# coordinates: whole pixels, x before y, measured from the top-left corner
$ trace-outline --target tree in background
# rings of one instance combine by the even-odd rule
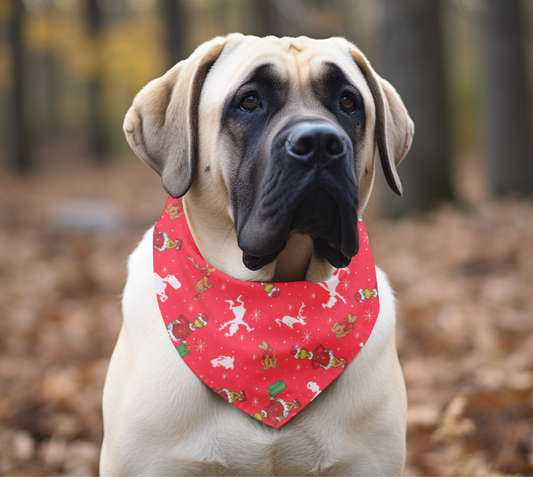
[[[163,0],[162,7],[163,20],[166,26],[166,44],[169,60],[169,68],[173,66],[185,57],[184,46],[187,36],[185,28],[186,24],[184,6],[182,0]]]
[[[521,4],[519,0],[485,0],[482,18],[482,46],[484,69],[482,77],[483,120],[482,124],[488,168],[489,179],[493,192],[500,194],[511,192],[533,193],[533,148],[531,140],[531,126],[523,33],[523,27],[521,19]]]
[[[11,0],[12,6],[10,32],[10,38],[12,49],[12,76],[11,80],[12,96],[12,101],[11,105],[12,111],[11,131],[12,139],[12,165],[16,171],[24,171],[30,168],[31,164],[30,157],[27,111],[26,110],[26,90],[25,86],[26,82],[25,69],[25,48],[23,36],[23,26],[25,9],[22,0]]]
[[[284,33],[280,24],[280,14],[275,4],[272,0],[254,0],[253,9],[255,18],[257,22],[257,36],[266,36],[268,35],[283,36]]]
[[[528,22],[533,14],[533,9],[520,10],[520,0],[489,0],[485,2],[428,0],[212,0],[0,0],[0,133],[0,153],[8,152],[10,166],[22,170],[40,163],[44,146],[62,141],[90,146],[92,161],[101,162],[126,148],[121,129],[123,115],[142,86],[188,55],[198,44],[216,35],[234,31],[262,35],[308,35],[312,37],[345,36],[355,41],[377,66],[377,70],[399,90],[416,124],[416,132],[412,149],[399,170],[404,186],[405,199],[387,201],[393,213],[425,208],[452,196],[450,182],[450,143],[454,145],[454,154],[463,147],[478,157],[478,122],[482,121],[490,167],[482,173],[490,172],[494,190],[499,193],[515,190],[530,193],[533,186],[533,153],[529,138],[531,128],[524,56],[533,52],[524,48],[520,13]],[[449,55],[451,112],[455,120],[454,141],[450,140],[442,50],[441,19],[443,14]],[[480,23],[482,28],[484,71],[479,75],[477,41]],[[483,84],[484,116],[476,115],[477,101],[471,100]],[[472,14],[466,21],[448,14],[453,8],[467,10]]]
[[[102,56],[100,40],[102,25],[102,13],[98,4],[98,0],[87,0],[87,13],[89,33],[92,45],[93,61],[93,69],[88,86],[88,103],[90,146],[91,152],[96,161],[101,163],[109,161],[110,141],[106,118],[103,105],[103,92],[104,86],[102,82]]]
[[[424,210],[438,203],[452,198],[450,130],[449,130],[445,83],[442,34],[441,29],[441,0],[384,0],[383,46],[383,59],[384,75],[398,90],[415,124],[415,136],[411,149],[399,170],[404,192],[402,200],[387,200],[389,210],[394,216],[410,210]]]

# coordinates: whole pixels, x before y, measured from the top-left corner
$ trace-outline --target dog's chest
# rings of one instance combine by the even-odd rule
[[[371,471],[363,462],[374,462],[381,469],[381,459],[369,460],[369,455],[387,448],[398,449],[396,461],[401,462],[402,448],[396,444],[404,434],[392,432],[397,427],[395,423],[405,410],[397,408],[406,401],[399,374],[394,376],[388,371],[398,365],[393,345],[394,323],[392,292],[383,280],[379,283],[383,307],[374,332],[362,351],[340,376],[301,412],[280,429],[268,427],[230,404],[212,391],[194,375],[170,343],[167,331],[162,324],[155,291],[151,261],[152,245],[150,236],[146,236],[129,263],[130,276],[124,294],[124,325],[115,350],[106,384],[104,410],[124,430],[117,436],[107,433],[102,459],[110,469],[120,469],[126,475],[305,475],[314,474],[347,475],[349,465]],[[375,475],[389,475],[382,471]],[[380,442],[376,448],[371,442]]]
[[[335,437],[339,430],[330,425],[322,423],[324,418],[332,422],[330,414],[333,409],[339,414],[345,413],[335,396],[325,400],[306,411],[303,419],[296,417],[293,423],[289,423],[280,430],[270,428],[244,416],[238,411],[228,406],[220,407],[218,400],[213,400],[209,414],[215,418],[210,421],[205,421],[203,426],[187,437],[187,442],[180,443],[175,440],[164,453],[168,456],[177,455],[175,466],[182,466],[184,461],[192,466],[191,472],[203,475],[307,475],[341,465],[348,458],[342,450],[345,446],[339,446]],[[233,412],[226,412],[229,408]],[[305,417],[307,412],[312,413]]]

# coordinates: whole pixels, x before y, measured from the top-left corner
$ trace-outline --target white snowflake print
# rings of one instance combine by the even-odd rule
[[[372,321],[374,318],[374,312],[370,310],[369,309],[366,313],[365,318],[368,321]]]
[[[345,291],[346,290],[350,287],[350,282],[348,280],[344,280],[342,283],[342,287]]]
[[[224,283],[223,282],[220,286],[221,290],[225,290],[226,288],[226,284]]]
[[[226,380],[227,376],[225,372],[222,376],[222,379],[225,380]]]
[[[287,306],[289,312],[292,311],[293,307],[292,304],[289,304],[288,307]]]
[[[201,354],[205,349],[205,342],[202,340],[200,340],[196,345],[196,350],[200,352]]]
[[[241,342],[244,341],[244,335],[240,335],[239,339],[240,339]]]
[[[193,310],[193,305],[189,305],[188,310],[190,312],[194,311]]]
[[[254,396],[254,397],[251,402],[252,402],[253,407],[254,406],[258,406],[259,402],[258,398]]]
[[[260,310],[256,309],[253,311],[252,318],[253,320],[257,322],[261,317],[261,313]]]
[[[297,364],[296,366],[296,370],[299,371],[300,371],[300,364]]]
[[[316,298],[316,294],[314,292],[311,294],[311,298],[314,299]]]
[[[307,345],[309,342],[312,338],[312,333],[306,330],[304,336],[303,340]]]

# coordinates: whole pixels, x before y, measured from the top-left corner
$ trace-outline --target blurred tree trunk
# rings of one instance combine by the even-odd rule
[[[404,161],[398,168],[404,191],[402,199],[393,198],[392,192],[385,197],[390,214],[398,215],[410,210],[424,210],[442,201],[452,199],[452,190],[450,156],[451,152],[446,96],[441,19],[441,0],[384,0],[383,57],[384,77],[392,83],[401,96],[415,124],[415,135],[412,147]]]
[[[89,31],[93,52],[94,67],[92,76],[89,81],[88,89],[89,103],[89,137],[91,153],[96,162],[101,163],[108,162],[109,158],[110,144],[110,137],[104,109],[104,102],[103,93],[104,87],[102,77],[102,58],[100,43],[100,39],[102,27],[102,15],[98,4],[98,0],[87,0],[87,7]]]
[[[279,36],[283,36],[279,11],[271,0],[253,0],[252,14],[257,23],[257,36],[263,36],[272,35]]]
[[[487,0],[483,3],[484,7],[482,26],[484,67],[483,81],[484,137],[488,162],[489,178],[493,191],[498,194],[514,191],[525,193],[533,193],[533,146],[531,140],[531,120],[530,116],[522,21],[520,0]]]
[[[186,36],[185,27],[186,24],[185,19],[184,5],[182,0],[163,0],[162,7],[163,20],[166,26],[167,49],[169,60],[169,67],[173,66],[185,57],[184,46]]]
[[[23,26],[25,10],[22,0],[12,0],[12,12],[10,34],[10,39],[12,47],[12,102],[11,106],[12,110],[12,127],[11,131],[12,137],[12,167],[18,171],[25,171],[31,167],[29,141],[28,121],[26,109],[26,97],[27,97],[25,85],[25,48],[23,38]]]
[[[59,110],[60,86],[61,81],[59,67],[59,63],[54,52],[47,52],[44,57],[46,74],[45,89],[44,93],[46,97],[46,113],[48,125],[47,126],[48,133],[55,137],[60,131],[60,114]]]

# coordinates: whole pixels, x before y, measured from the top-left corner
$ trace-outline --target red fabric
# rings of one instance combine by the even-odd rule
[[[331,279],[324,283],[296,282],[281,283],[275,282],[264,283],[240,281],[222,273],[205,262],[195,244],[186,221],[181,200],[169,198],[160,220],[154,230],[154,276],[159,307],[171,341],[191,370],[217,394],[246,413],[277,429],[290,420],[336,378],[356,356],[369,338],[379,312],[379,303],[374,263],[363,221],[359,222],[360,249],[347,269],[337,270]]]

